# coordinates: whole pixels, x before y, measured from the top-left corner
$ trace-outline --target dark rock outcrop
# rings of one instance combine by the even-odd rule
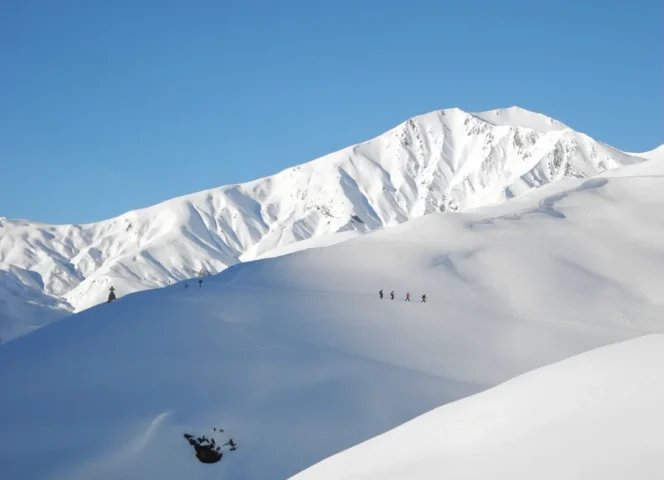
[[[237,450],[237,445],[232,438],[225,445],[218,445],[214,438],[208,438],[205,436],[196,437],[190,434],[185,433],[184,437],[194,448],[196,456],[200,462],[208,464],[218,463],[222,459],[223,455],[222,449],[226,446],[230,446],[230,451],[234,451]],[[223,432],[223,429],[215,429],[215,431]]]
[[[185,439],[194,447],[196,456],[201,463],[211,464],[219,462],[223,456],[223,452],[221,451],[221,447],[216,445],[214,439],[210,440],[204,436],[196,438],[189,434],[184,434]]]

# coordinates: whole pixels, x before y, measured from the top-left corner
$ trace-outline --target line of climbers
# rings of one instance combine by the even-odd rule
[[[115,290],[113,286],[112,285],[109,289],[109,294],[108,298],[107,303],[111,303],[112,301],[117,299],[115,292]],[[199,288],[202,288],[203,281],[202,277],[198,279]],[[185,289],[189,288],[188,282],[183,285]]]
[[[110,287],[110,292],[107,303],[109,303],[116,299],[115,290],[113,286]],[[426,294],[423,294],[421,298],[421,303],[426,303]],[[410,294],[408,291],[406,294],[405,301],[410,302]],[[393,301],[395,297],[395,292],[391,290],[390,297]],[[203,287],[202,286],[203,280],[198,278],[199,288]],[[380,297],[382,300],[384,295],[382,288],[379,292]],[[189,284],[185,283],[183,288],[187,289]]]
[[[423,294],[421,298],[421,303],[426,303],[426,294]],[[406,294],[405,301],[410,302],[410,294],[408,291]],[[394,300],[395,296],[395,292],[391,290],[390,295],[391,300]],[[379,292],[379,295],[382,300],[383,298],[383,292],[382,288]]]
[[[203,288],[202,287],[203,280],[199,278],[198,280],[199,288]],[[186,289],[190,287],[189,286],[186,282],[184,285],[185,290]]]

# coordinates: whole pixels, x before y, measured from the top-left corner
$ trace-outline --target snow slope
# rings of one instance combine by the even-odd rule
[[[0,343],[30,332],[61,318],[70,311],[69,305],[62,299],[45,294],[42,290],[38,275],[28,271],[10,267],[9,271],[0,270]]]
[[[650,161],[588,179],[565,179],[499,205],[456,214],[434,214],[324,247],[239,264],[186,289],[182,283],[128,295],[109,305],[96,306],[0,346],[0,478],[61,479],[116,479],[120,478],[284,480],[339,452],[384,433],[435,408],[485,390],[534,369],[604,345],[664,331],[664,225],[661,214],[664,203],[664,164]],[[213,434],[219,426],[225,430],[218,442],[232,437],[240,446],[216,465],[198,463],[182,434]],[[380,289],[396,291],[397,300],[377,299]],[[407,290],[414,296],[411,303],[402,301]],[[417,302],[426,291],[429,302]]]
[[[296,480],[437,480],[443,478],[471,480],[502,479],[523,480],[540,479],[593,480],[655,479],[664,478],[664,440],[661,435],[664,430],[664,384],[660,381],[664,362],[664,335],[656,334],[597,349],[523,375],[482,393],[441,407],[380,436],[333,457],[292,478]]]
[[[664,144],[657,148],[650,151],[638,154],[632,154],[635,156],[639,156],[648,160],[664,161]]]
[[[441,110],[412,118],[384,134],[313,161],[252,182],[221,187],[169,200],[153,207],[129,212],[113,219],[87,225],[48,225],[29,221],[0,218],[0,271],[26,273],[14,276],[14,290],[28,293],[12,297],[19,308],[30,298],[50,296],[50,303],[63,306],[62,314],[78,311],[106,300],[111,283],[119,295],[162,286],[191,277],[202,270],[216,272],[236,263],[302,247],[296,243],[310,238],[309,247],[337,232],[354,232],[359,234],[391,226],[441,210],[460,210],[498,203],[560,178],[592,176],[606,170],[643,161],[640,157],[620,152],[543,115],[514,107],[486,112],[469,113],[456,109]],[[22,315],[13,315],[0,312],[0,335],[18,335],[22,328]]]

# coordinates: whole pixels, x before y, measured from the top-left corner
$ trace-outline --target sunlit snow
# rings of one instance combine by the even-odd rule
[[[47,225],[32,221],[0,219],[0,270],[4,287],[0,300],[0,337],[6,340],[22,335],[56,318],[104,302],[112,284],[120,296],[142,290],[166,286],[206,271],[215,273],[240,262],[316,245],[318,240],[327,245],[334,237],[360,235],[444,210],[448,212],[498,204],[540,186],[566,178],[589,177],[614,168],[644,161],[640,155],[621,152],[540,114],[514,107],[486,112],[469,113],[453,108],[418,116],[373,139],[279,173],[244,184],[229,185],[177,198],[145,209],[128,212],[116,218],[85,225]]]
[[[661,341],[636,338],[664,329],[664,222],[664,163],[650,160],[589,178],[570,178],[549,184],[510,201],[465,212],[431,214],[388,228],[284,255],[238,264],[198,284],[193,281],[129,295],[87,310],[0,345],[0,478],[89,480],[122,478],[284,480],[332,456],[300,478],[397,478],[430,479],[432,470],[450,473],[442,478],[481,478],[490,466],[519,478],[617,478],[636,462],[633,478],[656,478],[664,473],[655,451],[663,417],[652,412],[663,399],[654,374],[661,371]],[[211,466],[198,462],[183,434],[212,435],[214,427],[225,429],[218,441],[234,438],[239,447]],[[596,348],[625,341],[627,346],[599,356],[581,357],[487,391],[519,375]],[[335,458],[337,454],[417,418],[421,419]],[[576,470],[569,474],[559,458],[546,452],[560,453]],[[395,300],[378,298],[379,289],[397,294]],[[564,385],[557,402],[552,388]],[[592,422],[579,421],[593,412]],[[588,449],[573,452],[575,444]],[[413,302],[403,301],[409,291]],[[426,292],[428,303],[418,300]]]

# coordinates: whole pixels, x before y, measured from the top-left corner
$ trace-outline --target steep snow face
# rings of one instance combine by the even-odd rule
[[[437,480],[443,478],[462,478],[466,480],[506,479],[577,480],[599,479],[608,480],[664,478],[663,440],[661,433],[664,429],[664,384],[660,381],[664,364],[664,335],[657,334],[603,347],[528,373],[482,393],[439,408],[399,427],[320,463],[295,477],[291,480]]]
[[[433,214],[387,229],[353,237],[342,231],[339,243],[233,266],[205,280],[201,288],[190,282],[121,297],[117,302],[97,306],[0,346],[0,479],[114,480],[119,478],[284,480],[335,454],[385,432],[442,405],[476,394],[523,373],[601,346],[664,330],[664,222],[664,163],[642,163],[587,179],[565,179],[499,205],[456,214]],[[503,447],[517,463],[527,459],[497,442],[508,427],[500,422],[514,421],[516,430],[506,437],[522,445],[528,438],[515,437],[528,426],[512,415],[520,410],[526,419],[562,419],[564,426],[597,417],[565,417],[552,406],[551,417],[528,402],[508,407],[504,418],[494,409],[487,410],[498,436],[482,416],[471,429],[466,416],[462,424],[449,439],[486,435],[477,447],[494,462]],[[213,465],[199,464],[183,433],[235,439],[240,448]],[[570,390],[542,389],[544,400],[594,415],[604,412],[601,401],[586,408],[582,384],[588,371],[568,383],[552,382]],[[610,390],[614,402],[629,395],[636,403],[647,383],[626,383],[625,390]],[[536,456],[541,468],[526,478],[539,478],[538,471],[549,471],[551,457]],[[601,433],[610,448],[619,441],[609,424]],[[636,418],[619,409],[632,403],[606,403],[616,407],[613,417]],[[552,425],[556,448],[564,449],[561,430]],[[545,438],[546,425],[534,424],[535,440]],[[652,436],[639,441],[645,456]],[[404,450],[413,464],[419,458]],[[652,402],[644,397],[644,413]],[[511,478],[490,474],[484,478]],[[409,291],[413,302],[403,301]],[[429,302],[419,303],[425,292]],[[592,457],[606,462],[606,455]],[[224,428],[220,436],[212,428]]]
[[[455,211],[498,203],[553,181],[570,177],[585,177],[644,160],[610,148],[545,116],[516,108],[470,114],[454,108],[414,117],[381,136],[265,178],[243,184],[231,185],[176,198],[152,207],[127,213],[114,219],[87,225],[51,225],[0,218],[0,270],[26,272],[15,277],[29,290],[26,295],[7,297],[20,305],[30,298],[49,296],[68,309],[78,311],[106,300],[110,284],[119,295],[162,286],[194,276],[201,271],[218,272],[233,264],[265,256],[276,249],[294,250],[291,246],[305,239],[322,239],[336,232],[354,232],[359,234],[391,226],[438,211]],[[20,332],[19,319],[0,312],[0,335]]]

